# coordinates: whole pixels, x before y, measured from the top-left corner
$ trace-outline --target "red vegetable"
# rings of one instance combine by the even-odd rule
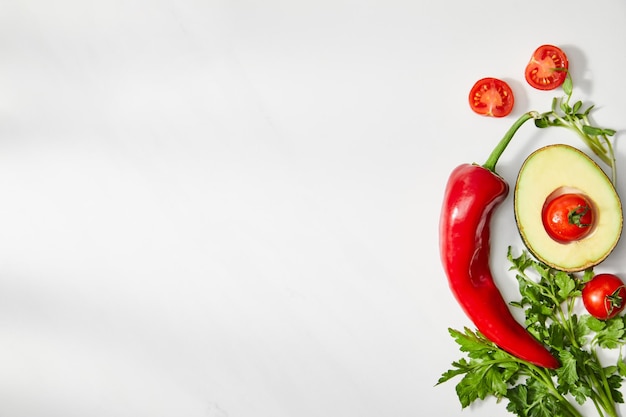
[[[612,274],[604,273],[594,276],[584,287],[582,293],[583,303],[589,314],[601,320],[606,320],[616,316],[626,307],[626,289],[623,282],[618,276]]]
[[[470,90],[469,99],[469,104],[473,111],[481,115],[496,117],[504,117],[511,113],[514,105],[514,96],[511,88],[507,83],[499,79],[488,77],[477,81]]]
[[[590,233],[593,227],[595,219],[594,210],[592,205],[584,195],[576,193],[566,193],[558,196],[547,202],[542,211],[542,218],[544,227],[549,236],[556,241],[563,243],[567,243],[581,239]]]
[[[514,124],[492,153],[484,165],[464,164],[453,170],[447,183],[440,220],[440,256],[453,294],[465,312],[482,334],[501,348],[518,357],[539,366],[550,368],[556,368],[560,366],[559,362],[546,348],[515,320],[495,283],[489,266],[490,248],[490,223],[493,212],[507,196],[510,187],[495,171],[496,162],[518,128],[526,121],[533,117],[528,112]]]
[[[525,77],[528,83],[533,87],[540,90],[552,90],[562,85],[566,78],[568,66],[568,60],[566,54],[558,47],[551,45],[543,45],[536,49],[525,69]]]

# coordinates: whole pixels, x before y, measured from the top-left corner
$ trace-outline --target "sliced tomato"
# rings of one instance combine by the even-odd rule
[[[469,98],[469,104],[473,111],[481,115],[496,117],[504,117],[511,113],[514,105],[514,95],[512,90],[506,82],[496,78],[487,77],[476,82],[470,91]]]
[[[543,45],[536,49],[525,69],[525,77],[528,83],[533,87],[540,90],[552,90],[562,85],[566,78],[568,66],[568,60],[566,54],[559,47],[551,45]]]

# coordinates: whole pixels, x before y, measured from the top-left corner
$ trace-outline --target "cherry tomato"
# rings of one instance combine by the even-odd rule
[[[558,47],[551,45],[542,45],[534,52],[525,70],[525,77],[528,83],[533,87],[540,90],[552,90],[562,85],[566,78],[568,66],[568,60],[566,54]]]
[[[499,79],[487,77],[476,82],[470,91],[469,98],[469,104],[473,111],[481,115],[496,117],[504,117],[511,113],[514,103],[514,96],[511,88],[507,83]]]
[[[584,305],[589,314],[601,320],[609,319],[619,314],[626,306],[626,288],[623,282],[618,276],[612,274],[605,273],[594,276],[585,286],[582,291],[582,297]]]
[[[544,206],[542,212],[542,219],[545,230],[552,239],[562,243],[566,243],[582,239],[591,232],[593,228],[595,217],[593,206],[584,195],[576,193],[566,193],[549,200]]]

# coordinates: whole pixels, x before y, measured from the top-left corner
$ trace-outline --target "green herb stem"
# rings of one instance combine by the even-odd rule
[[[592,105],[583,110],[583,103],[578,101],[572,105],[571,102],[573,90],[573,83],[570,73],[568,72],[562,88],[566,96],[559,98],[554,98],[552,104],[551,111],[541,114],[535,121],[536,126],[542,128],[553,126],[559,126],[567,128],[575,132],[596,156],[611,169],[611,178],[614,185],[617,181],[616,162],[613,147],[609,138],[617,133],[614,129],[601,128],[593,125],[590,119],[589,115],[594,106]]]
[[[606,374],[602,366],[600,365],[600,370],[601,380],[594,378],[598,390],[603,393],[602,397],[603,409],[612,417],[619,417],[615,408],[615,400],[612,394],[611,388],[607,379]],[[590,352],[594,360],[598,364],[600,364],[596,349],[592,348]],[[590,375],[594,375],[591,371]]]
[[[581,413],[561,394],[555,386],[552,378],[550,374],[545,370],[536,366],[532,364],[528,366],[534,371],[533,377],[537,378],[543,385],[547,388],[551,395],[555,397],[563,409],[567,411],[572,417],[583,417]]]

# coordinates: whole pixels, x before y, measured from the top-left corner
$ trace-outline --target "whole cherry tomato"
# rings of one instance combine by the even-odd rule
[[[487,77],[477,81],[471,89],[469,96],[469,104],[473,111],[481,115],[496,117],[504,117],[511,113],[514,105],[514,98],[513,91],[507,83],[499,79]]]
[[[566,54],[558,47],[551,45],[542,45],[534,52],[525,70],[525,77],[528,83],[533,87],[540,90],[552,90],[562,85],[566,78],[568,66],[568,60]]]
[[[589,314],[601,320],[609,319],[619,314],[626,306],[626,289],[623,282],[618,276],[612,274],[604,273],[595,276],[583,287],[582,294],[583,303]]]
[[[551,238],[559,242],[564,243],[575,241],[581,239],[590,233],[593,228],[595,217],[593,206],[590,202],[584,195],[576,193],[564,193],[548,201],[543,208],[542,213],[542,219],[545,230]]]

